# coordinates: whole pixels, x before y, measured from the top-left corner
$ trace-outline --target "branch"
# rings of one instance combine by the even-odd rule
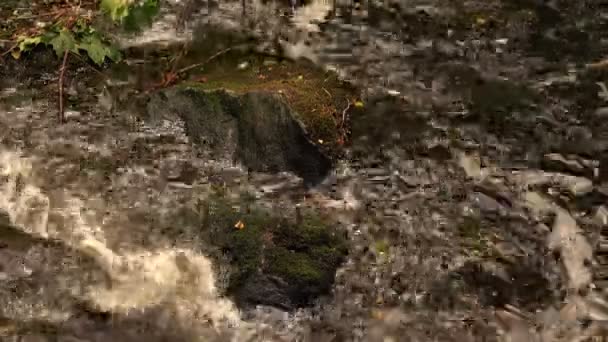
[[[107,80],[108,78],[109,80],[109,76],[103,73],[97,69],[89,63],[83,58],[79,55],[73,52],[70,53],[84,63],[84,65],[102,77]]]
[[[194,64],[183,68],[177,71],[176,74],[180,74],[185,73],[191,70],[199,67],[204,65],[208,63],[214,59],[232,50],[233,47],[229,47],[225,49],[220,51],[213,55],[203,62]]]
[[[347,111],[350,109],[351,105],[351,101],[348,101],[348,103],[345,109],[343,110],[342,115],[342,119],[341,126],[343,127],[344,125]]]
[[[69,53],[69,49],[64,52],[63,62],[61,66],[59,80],[58,79],[59,85],[59,111],[58,116],[60,124],[65,122],[64,108],[63,95],[63,82],[65,71],[67,61]]]

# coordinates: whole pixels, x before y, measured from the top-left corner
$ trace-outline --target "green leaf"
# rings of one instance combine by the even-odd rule
[[[18,48],[20,52],[24,52],[30,50],[39,44],[42,43],[42,36],[36,36],[34,37],[25,37],[20,39],[19,41]]]
[[[49,41],[49,43],[52,47],[57,55],[59,57],[63,55],[66,51],[76,52],[76,42],[74,36],[71,31],[69,31],[66,29],[62,29],[56,36]]]
[[[21,50],[17,49],[13,49],[11,52],[12,57],[15,59],[19,59],[21,55]]]
[[[18,44],[16,48],[11,51],[11,55],[16,59],[19,59],[22,53],[26,52],[31,50],[40,44],[46,44],[57,34],[54,32],[47,32],[43,34],[36,36],[24,36],[18,39]]]
[[[149,26],[152,24],[154,17],[158,14],[159,10],[159,4],[158,0],[144,0],[137,5],[131,7],[128,15],[124,19],[123,23],[126,30],[131,31],[137,31],[144,27]]]
[[[98,65],[102,65],[106,57],[114,61],[120,60],[120,55],[119,51],[101,40],[97,34],[84,36],[82,40],[78,45],[77,48],[86,51],[89,57],[92,61]]]
[[[120,22],[126,17],[128,16],[129,12],[129,0],[101,0],[100,6],[101,10],[107,13],[113,21]]]

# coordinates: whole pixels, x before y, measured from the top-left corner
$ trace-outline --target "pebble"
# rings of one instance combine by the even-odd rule
[[[504,210],[504,207],[497,201],[493,198],[482,193],[478,192],[474,192],[471,196],[471,201],[484,213],[499,213]]]
[[[594,217],[593,219],[595,224],[602,226],[604,226],[608,225],[608,210],[606,207],[602,205],[597,208],[595,212]]]

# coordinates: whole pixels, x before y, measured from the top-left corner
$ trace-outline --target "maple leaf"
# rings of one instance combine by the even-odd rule
[[[78,45],[78,49],[86,51],[89,57],[92,61],[98,65],[101,65],[104,61],[106,57],[114,61],[118,61],[120,58],[120,53],[116,49],[105,43],[95,34],[84,36],[82,40]]]
[[[63,55],[67,51],[75,51],[76,44],[75,39],[72,33],[66,29],[62,29],[56,36],[50,39],[49,43],[52,47],[58,57]]]
[[[101,0],[100,4],[100,8],[109,15],[112,20],[119,22],[121,21],[129,15],[129,6],[131,2],[130,0]]]

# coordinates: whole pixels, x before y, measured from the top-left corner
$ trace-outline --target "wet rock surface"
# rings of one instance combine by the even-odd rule
[[[321,295],[327,295],[333,283],[336,270],[344,260],[348,249],[344,234],[333,227],[330,221],[324,220],[314,213],[297,213],[295,219],[289,219],[246,204],[239,210],[232,209],[235,204],[215,195],[203,205],[204,216],[203,225],[209,243],[218,247],[221,254],[217,255],[218,263],[227,256],[233,268],[229,275],[228,294],[235,297],[237,304],[246,308],[261,304],[289,310],[313,304],[315,299]]]
[[[251,171],[275,173],[289,171],[303,178],[306,183],[317,183],[328,174],[332,162],[309,140],[304,129],[294,116],[290,107],[278,97],[270,93],[256,92],[239,95],[222,90],[209,91],[193,88],[178,88],[164,91],[152,96],[148,103],[147,118],[151,124],[156,124],[163,119],[173,116],[184,121],[187,133],[193,141],[212,150],[212,158],[238,161]]]
[[[5,147],[23,149],[42,179],[24,178],[40,192],[2,192],[39,208],[16,216],[30,235],[41,221],[44,195],[49,198],[48,233],[78,245],[85,235],[95,266],[84,265],[62,278],[72,256],[65,253],[38,263],[45,277],[15,267],[25,258],[19,248],[6,261],[14,279],[36,285],[19,296],[10,291],[2,292],[8,318],[19,322],[45,321],[45,328],[34,324],[34,338],[44,338],[46,326],[54,327],[69,322],[88,331],[52,331],[61,338],[129,340],[142,325],[153,339],[201,337],[207,341],[231,338],[238,340],[454,341],[538,339],[569,341],[603,331],[596,321],[606,317],[606,257],[605,176],[606,124],[601,118],[605,100],[600,94],[606,70],[579,67],[602,57],[605,46],[598,2],[535,4],[504,2],[469,2],[459,7],[422,1],[391,11],[374,8],[348,18],[328,18],[310,38],[311,50],[345,76],[370,90],[362,108],[346,114],[352,125],[352,140],[342,160],[319,185],[303,191],[302,180],[288,173],[266,174],[227,167],[239,145],[214,140],[230,158],[215,161],[212,150],[193,142],[183,115],[154,123],[131,122],[126,113],[109,113],[92,103],[62,127],[52,121],[53,95],[41,100],[5,102],[1,136]],[[310,307],[296,310],[286,274],[274,278],[262,267],[233,295],[251,306],[238,314],[210,288],[227,294],[235,268],[231,261],[240,253],[219,253],[212,265],[200,255],[213,256],[218,246],[205,244],[198,201],[219,188],[241,205],[243,189],[250,192],[261,206],[294,219],[296,204],[309,206],[339,221],[335,228],[347,232],[349,251],[337,273],[329,296],[320,296]],[[93,302],[79,320],[47,312],[54,310],[74,316],[77,309],[53,298],[64,297],[66,279],[78,283],[81,268],[106,266],[111,259],[124,268],[103,268],[114,282],[111,289],[81,296]],[[82,217],[101,225],[76,226],[79,221],[64,213],[69,202],[54,193],[59,189],[84,200]],[[236,216],[224,225],[230,233],[249,232],[249,218],[239,230]],[[216,18],[238,19],[241,12],[232,13],[222,5]],[[104,311],[119,319],[113,331],[102,321]],[[233,120],[221,129],[238,131]],[[129,305],[144,313],[125,314]],[[223,132],[211,130],[207,135],[221,137]],[[16,92],[2,90],[4,100]],[[390,97],[371,95],[385,91]]]

